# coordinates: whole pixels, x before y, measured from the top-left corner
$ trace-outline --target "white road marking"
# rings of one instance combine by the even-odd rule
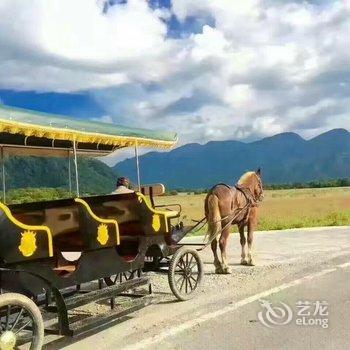
[[[337,265],[338,268],[345,268],[350,266],[350,262],[346,262],[348,263],[345,263]]]
[[[287,283],[285,283],[257,294],[246,298],[216,311],[205,314],[195,319],[190,320],[178,326],[166,330],[152,337],[147,338],[137,343],[124,347],[123,350],[139,350],[144,349],[156,344],[169,337],[175,336],[184,331],[218,317],[236,310],[241,307],[281,291],[301,284],[332,272],[337,271],[337,268],[329,268],[316,273],[311,274]],[[350,265],[350,261],[344,264],[337,265],[338,268],[342,268]]]

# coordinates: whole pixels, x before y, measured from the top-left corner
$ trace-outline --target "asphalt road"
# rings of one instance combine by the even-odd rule
[[[166,276],[151,274],[155,292],[154,305],[141,310],[117,324],[95,333],[76,339],[47,337],[46,349],[123,349],[127,350],[148,349],[248,349],[347,349],[350,342],[349,336],[346,331],[350,328],[349,310],[350,300],[349,266],[350,258],[350,227],[307,230],[292,230],[281,232],[257,233],[255,243],[255,260],[258,266],[248,267],[238,265],[240,254],[239,239],[237,235],[231,237],[229,249],[229,259],[232,270],[232,275],[215,275],[210,249],[201,253],[205,268],[204,282],[199,294],[192,300],[185,302],[175,302],[169,290]],[[298,301],[327,301],[329,305],[329,328],[306,326],[296,326],[295,321]],[[290,323],[269,328],[261,324],[257,316],[259,311],[266,310],[260,306],[260,299],[273,301],[272,306],[281,307],[277,302],[282,301],[292,309],[293,319]]]
[[[193,328],[184,331],[173,337],[169,337],[155,347],[163,349],[190,349],[194,350],[213,349],[267,349],[272,350],[287,349],[349,349],[350,337],[350,265],[346,268],[338,268],[334,271],[299,285],[280,292],[263,299],[271,302],[272,306],[281,307],[280,301],[289,306],[294,314],[290,322],[284,325],[288,318],[271,318],[277,325],[268,322],[266,315],[260,301],[258,300],[220,317],[216,317]],[[260,312],[265,318],[266,326],[261,322],[258,316]]]

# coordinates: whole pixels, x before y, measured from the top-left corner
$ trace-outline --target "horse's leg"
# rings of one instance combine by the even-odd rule
[[[214,256],[214,264],[216,273],[221,273],[221,265],[217,253],[217,247],[218,237],[221,231],[221,218],[219,206],[219,198],[215,195],[212,194],[207,197],[205,206],[206,208],[206,212],[208,223],[208,237],[211,242],[211,245]]]
[[[248,221],[248,233],[247,237],[248,245],[248,265],[254,266],[254,264],[252,256],[252,252],[253,240],[254,230],[256,229],[258,221],[258,209],[257,207],[253,207],[250,211]]]
[[[246,259],[246,244],[245,229],[245,224],[241,224],[238,226],[240,235],[241,253],[241,265],[247,265],[248,263]]]
[[[225,228],[222,232],[219,242],[219,244],[221,252],[221,259],[222,259],[221,263],[222,269],[222,273],[227,274],[231,273],[229,267],[227,263],[227,259],[226,250],[229,236],[230,232],[230,224],[229,226]],[[226,224],[222,226],[224,226],[227,224],[225,223]]]
[[[254,231],[255,227],[254,220],[249,220],[248,225],[247,244],[248,242],[248,257],[247,261],[248,265],[253,266],[254,266],[253,258],[252,257],[252,253],[253,239]]]
[[[214,258],[215,273],[222,273],[221,263],[220,263],[217,252],[217,245],[218,241],[216,237],[211,243],[211,247],[213,252]]]

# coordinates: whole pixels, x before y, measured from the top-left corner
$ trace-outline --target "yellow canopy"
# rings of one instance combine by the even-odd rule
[[[170,148],[175,145],[178,139],[176,133],[125,127],[113,124],[96,122],[96,121],[76,119],[16,108],[0,105],[0,144],[5,145],[47,148],[54,148],[63,149],[70,148],[73,141],[77,143],[78,147],[78,151],[91,151],[105,153],[111,152],[118,148],[133,146],[136,144],[141,147],[164,148]]]

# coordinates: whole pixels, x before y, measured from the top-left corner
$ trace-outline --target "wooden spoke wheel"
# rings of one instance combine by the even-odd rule
[[[127,271],[122,273],[117,274],[107,277],[104,278],[104,280],[107,286],[110,286],[130,280],[137,278],[141,276],[141,271],[140,269],[136,269],[136,270]]]
[[[44,323],[39,309],[32,300],[21,294],[13,293],[7,293],[0,295],[0,324],[1,328],[0,333],[0,350],[8,350],[17,349],[17,347],[26,343],[30,344],[30,350],[39,350],[42,348],[44,337]]]
[[[193,249],[185,247],[182,247],[174,254],[170,262],[168,274],[168,279],[171,290],[177,299],[182,301],[192,299],[197,292],[202,280],[204,271],[202,262],[197,251]]]

